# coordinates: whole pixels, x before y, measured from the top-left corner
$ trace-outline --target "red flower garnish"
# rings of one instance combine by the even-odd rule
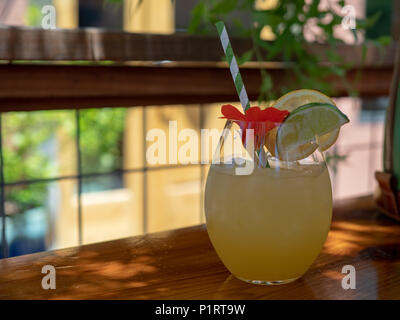
[[[279,110],[273,107],[270,107],[262,110],[257,106],[251,107],[245,111],[245,114],[243,114],[233,105],[228,104],[221,107],[222,118],[231,120],[239,125],[242,131],[242,140],[244,144],[246,140],[246,129],[254,129],[255,142],[256,148],[260,147],[259,145],[264,138],[267,132],[280,124],[290,113],[286,110]]]

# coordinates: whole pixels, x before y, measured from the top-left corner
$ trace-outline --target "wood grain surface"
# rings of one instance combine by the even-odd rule
[[[144,34],[113,31],[96,28],[64,29],[46,30],[39,28],[32,28],[5,26],[0,26],[0,60],[31,60],[54,61],[77,61],[81,60],[92,61],[162,61],[166,60],[177,61],[220,61],[224,55],[217,34],[213,36],[195,35],[185,33],[165,34]],[[393,66],[396,45],[395,43],[383,49],[368,43],[365,52],[362,45],[356,45],[338,44],[336,50],[344,62],[350,62],[352,66],[376,67]],[[235,53],[240,56],[253,47],[252,40],[248,38],[238,37],[232,37],[231,40]],[[306,45],[306,49],[312,54],[319,57],[320,61],[327,61],[327,51],[330,47],[326,44],[311,43]],[[282,57],[278,56],[275,61],[281,61]]]
[[[132,65],[97,66],[13,64],[0,64],[0,78],[5,80],[0,87],[0,111],[22,111],[52,109],[70,109],[90,107],[112,107],[153,105],[192,104],[237,101],[237,94],[227,65],[219,63],[205,64],[199,63],[178,63],[148,66]],[[359,93],[363,97],[374,97],[388,95],[393,73],[393,66],[377,68],[365,68],[358,79],[357,70],[350,70],[347,74],[347,80]],[[261,79],[259,66],[250,65],[246,67],[241,66],[241,73],[250,99],[257,100],[261,83]],[[285,68],[279,63],[262,64],[268,71],[274,82],[274,87],[277,91],[292,81],[294,76],[291,70]],[[327,78],[335,90],[336,96],[348,96],[348,89],[342,78],[332,76]]]
[[[304,276],[291,284],[270,287],[248,284],[233,277],[222,264],[212,247],[204,225],[61,250],[40,253],[0,260],[0,299],[400,299],[400,225],[379,213],[374,207],[371,197],[362,197],[339,202],[334,206],[334,215],[331,230],[322,252],[312,266]],[[56,266],[56,290],[43,290],[41,286],[42,275],[41,270],[46,263]],[[353,265],[356,269],[356,290],[343,290],[340,282],[344,276],[341,272],[343,265]]]

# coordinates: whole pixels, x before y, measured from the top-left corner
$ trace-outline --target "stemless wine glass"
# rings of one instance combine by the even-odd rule
[[[234,124],[228,119],[208,174],[205,192],[205,209],[207,230],[212,243],[219,257],[230,272],[239,279],[252,283],[272,285],[289,283],[301,277],[315,260],[322,248],[330,228],[332,209],[331,183],[323,155],[317,148],[317,144],[307,146],[315,151],[304,159],[293,161],[293,149],[291,157],[273,151],[275,158],[264,146],[264,138],[250,129],[256,129],[257,123]],[[242,133],[245,128],[249,129],[245,137]],[[237,131],[240,125],[242,130]]]

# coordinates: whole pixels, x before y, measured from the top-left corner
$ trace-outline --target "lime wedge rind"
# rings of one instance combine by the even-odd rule
[[[277,133],[277,151],[282,154],[290,151],[306,143],[317,143],[316,138],[338,129],[343,125],[349,122],[348,117],[344,114],[334,105],[326,103],[309,103],[294,109],[280,126]]]
[[[300,112],[304,111],[304,109],[308,109],[314,107],[325,107],[333,109],[331,110],[339,114],[344,120],[345,118],[345,122],[344,124],[349,122],[350,121],[346,115],[339,109],[338,110],[337,106],[328,103],[324,103],[312,102],[314,103],[310,103],[300,106],[291,112],[290,116]]]

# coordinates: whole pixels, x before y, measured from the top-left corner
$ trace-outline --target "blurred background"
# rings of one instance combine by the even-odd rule
[[[222,128],[224,121],[218,119],[221,103],[215,104],[102,108],[79,110],[77,121],[75,110],[13,112],[3,113],[2,124],[6,226],[6,239],[8,256],[12,256],[78,245],[80,233],[84,244],[189,226],[203,223],[203,187],[208,168],[205,164],[171,167],[149,166],[145,162],[145,133],[152,128],[168,129],[168,120],[178,120],[178,128]],[[129,0],[106,3],[102,0],[0,0],[0,25],[40,27],[43,16],[41,10],[44,5],[50,4],[56,7],[58,28],[83,28],[92,27],[143,33],[166,33],[185,32],[190,24],[191,12],[197,1],[191,0],[144,0],[138,5],[138,0]],[[328,156],[335,200],[373,193],[375,186],[374,171],[382,169],[383,130],[388,96],[371,98],[340,97],[335,100],[340,109],[349,116],[351,124],[343,127],[338,141]],[[379,10],[383,14],[366,36],[373,38],[391,35],[391,14],[394,1],[353,0],[345,2],[355,6],[358,17],[367,17]],[[82,224],[78,225],[77,193],[82,191],[81,204]],[[343,32],[343,39],[350,44],[353,40]],[[79,162],[82,178],[77,179]],[[275,2],[259,0],[260,4]]]

